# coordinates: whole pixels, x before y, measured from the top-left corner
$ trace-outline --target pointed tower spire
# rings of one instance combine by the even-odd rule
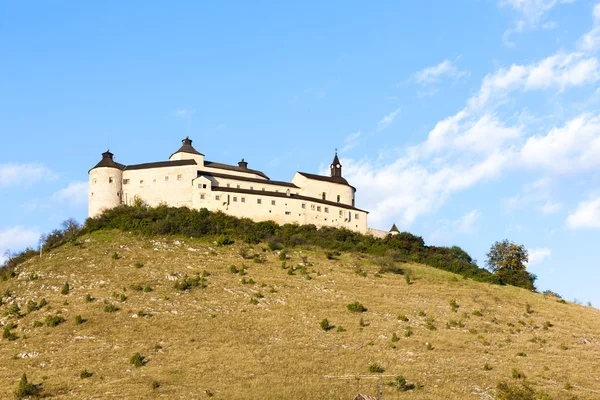
[[[330,167],[330,176],[333,177],[342,177],[342,166],[339,160],[337,153],[337,149],[336,149],[334,158]]]

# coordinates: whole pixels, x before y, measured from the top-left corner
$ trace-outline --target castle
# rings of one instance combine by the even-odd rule
[[[165,204],[175,207],[185,206],[194,209],[206,208],[211,211],[220,211],[238,217],[245,217],[257,221],[271,220],[281,224],[292,223],[345,228],[362,233],[368,233],[367,220],[368,212],[355,207],[355,189],[342,176],[342,167],[336,153],[330,167],[330,177],[297,171],[291,182],[274,181],[262,172],[248,168],[248,163],[243,159],[235,166],[205,160],[205,156],[192,146],[192,140],[187,137],[182,140],[182,146],[165,161],[131,165],[125,165],[115,162],[110,151],[103,152],[101,161],[89,171],[89,217],[97,216],[105,209],[116,207],[122,204],[132,205],[137,198],[150,206]]]

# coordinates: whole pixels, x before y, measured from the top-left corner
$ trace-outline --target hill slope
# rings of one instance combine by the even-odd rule
[[[399,374],[416,388],[402,393],[392,386],[383,386],[384,398],[426,398],[487,399],[496,396],[499,381],[518,387],[523,380],[511,376],[521,371],[532,388],[553,398],[600,398],[600,310],[558,302],[556,298],[516,288],[475,282],[447,272],[417,264],[399,264],[412,279],[409,285],[403,275],[391,273],[378,274],[377,259],[357,253],[344,253],[332,260],[320,249],[290,249],[284,270],[279,251],[269,251],[263,243],[252,247],[238,243],[217,248],[211,240],[168,236],[160,239],[150,239],[118,231],[101,231],[83,236],[78,244],[68,244],[18,267],[19,276],[0,283],[2,325],[13,322],[17,327],[5,330],[17,337],[0,341],[0,392],[11,398],[23,373],[34,383],[43,382],[43,392],[55,398],[110,398],[331,399],[352,399],[358,390],[375,396],[378,382],[392,381]],[[325,376],[380,375],[368,369],[375,363],[385,370],[378,379],[347,380]],[[198,275],[199,286],[179,291],[174,284]],[[136,368],[129,359],[137,351],[147,359],[145,365]],[[349,312],[346,305],[358,301],[368,309],[362,313]],[[60,315],[66,320],[54,327],[46,326],[46,317]],[[319,325],[325,317],[336,328],[325,331]],[[29,299],[39,303],[44,297],[48,304],[36,311]],[[257,258],[244,259],[239,252],[244,248]],[[83,369],[93,373],[90,378],[79,377]],[[247,266],[245,276],[231,271],[237,269]],[[67,294],[60,294],[67,280],[70,288]],[[79,325],[74,321],[78,314],[86,321]],[[15,316],[17,303],[23,315]],[[119,310],[107,312],[112,304]]]

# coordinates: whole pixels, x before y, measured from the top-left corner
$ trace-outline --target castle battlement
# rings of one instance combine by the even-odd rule
[[[192,146],[192,140],[187,137],[182,140],[182,146],[165,161],[126,165],[115,162],[110,151],[103,152],[101,161],[89,171],[89,217],[98,216],[103,210],[116,207],[122,204],[132,205],[137,197],[150,206],[165,204],[176,207],[183,206],[195,209],[205,208],[211,211],[220,211],[234,216],[249,218],[255,221],[271,220],[281,224],[292,223],[345,228],[367,234],[367,212],[355,207],[355,190],[342,175],[342,166],[336,153],[330,167],[330,177],[297,171],[290,182],[274,181],[261,171],[248,168],[248,164],[243,158],[237,166],[204,160],[205,156]]]

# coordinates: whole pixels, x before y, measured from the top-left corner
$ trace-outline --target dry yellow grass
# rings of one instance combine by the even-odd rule
[[[401,375],[421,388],[399,394],[393,387],[384,386],[385,399],[493,399],[498,381],[513,383],[512,369],[522,371],[533,387],[553,399],[600,398],[600,310],[573,304],[559,304],[555,298],[512,287],[503,287],[470,281],[449,273],[417,264],[404,265],[414,283],[408,286],[403,276],[391,274],[376,276],[378,268],[370,257],[345,252],[336,260],[328,260],[322,250],[290,249],[287,265],[297,267],[304,255],[312,265],[307,267],[311,280],[298,271],[292,276],[282,267],[277,252],[263,251],[264,244],[252,248],[267,261],[261,264],[240,257],[241,243],[219,248],[207,240],[172,237],[150,239],[111,230],[83,237],[83,245],[69,244],[20,266],[18,278],[0,282],[0,295],[11,290],[13,297],[3,296],[1,323],[16,322],[17,341],[0,341],[0,392],[10,399],[23,372],[34,383],[43,382],[44,392],[55,398],[151,398],[286,399],[351,399],[358,389],[356,380],[329,379],[325,376],[372,375],[367,367],[374,362],[385,368],[384,375]],[[208,287],[181,291],[175,290],[173,277],[208,272]],[[393,378],[361,379],[360,390],[375,396],[378,384]],[[59,313],[67,320],[56,327],[34,327],[34,322]],[[27,300],[47,299],[49,307],[27,313]],[[147,364],[136,369],[128,359],[137,351],[147,358]],[[345,306],[359,300],[369,311],[351,314]],[[319,325],[323,318],[346,331],[323,331]],[[4,315],[13,302],[19,304],[24,317]],[[230,273],[230,266],[247,266],[247,275]],[[152,286],[153,292],[133,291],[131,285]],[[115,313],[104,312],[105,302],[121,308]],[[71,288],[67,296],[59,293],[67,280]],[[367,272],[366,278],[354,272],[357,265]],[[84,369],[94,373],[90,378],[79,378]],[[432,317],[435,330],[426,329],[427,319]],[[80,315],[87,321],[77,326],[75,316]],[[402,335],[408,325],[413,331],[409,338]],[[452,298],[459,305],[455,313],[450,308]],[[255,284],[241,284],[242,279],[253,280]],[[526,313],[526,305],[530,303],[533,313]],[[123,302],[117,297],[123,293],[128,297]],[[96,299],[86,303],[87,293]],[[150,316],[136,316],[141,310]],[[366,326],[358,326],[362,316]],[[390,340],[395,332],[400,340]],[[408,322],[397,319],[404,314]]]

